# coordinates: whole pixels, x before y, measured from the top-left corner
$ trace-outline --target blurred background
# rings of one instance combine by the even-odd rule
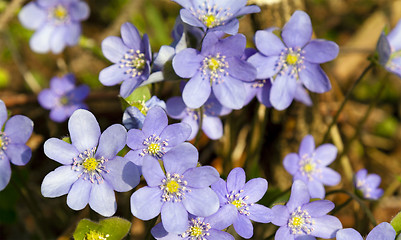
[[[43,197],[40,192],[41,183],[45,175],[60,165],[43,154],[43,143],[50,137],[62,137],[68,134],[67,122],[55,123],[48,118],[49,112],[41,108],[37,101],[37,94],[44,88],[48,88],[51,77],[74,73],[78,83],[88,84],[92,90],[86,102],[98,120],[102,130],[115,123],[121,123],[123,110],[118,94],[119,86],[105,87],[98,80],[99,71],[112,64],[103,56],[100,47],[102,40],[108,36],[120,36],[120,25],[128,21],[134,24],[142,34],[148,33],[153,52],[157,52],[161,46],[170,44],[172,39],[170,34],[181,6],[169,0],[87,0],[91,10],[89,19],[82,23],[83,33],[78,46],[68,47],[60,54],[36,54],[29,47],[29,39],[34,32],[22,27],[17,17],[19,10],[29,1],[17,0],[0,0],[0,99],[4,101],[12,115],[23,114],[34,120],[34,132],[28,144],[33,150],[32,160],[24,167],[12,166],[12,181],[0,194],[0,239],[70,239],[78,221],[85,218],[97,221],[104,218],[88,208],[78,212],[70,209],[66,204],[66,196],[53,199]],[[261,176],[269,181],[269,190],[260,203],[270,207],[274,203],[286,200],[293,178],[283,169],[282,160],[287,153],[296,152],[303,137],[308,134],[313,135],[317,146],[321,144],[328,127],[349,88],[369,64],[368,58],[373,55],[379,35],[384,28],[392,29],[401,17],[401,0],[255,0],[248,3],[260,5],[262,12],[241,18],[239,32],[247,36],[249,47],[254,47],[253,38],[255,31],[273,26],[282,27],[296,9],[305,10],[311,17],[315,38],[322,38],[334,41],[341,47],[338,58],[322,66],[329,77],[333,87],[331,91],[321,94],[310,93],[314,104],[310,108],[296,101],[285,111],[267,109],[255,99],[247,106],[224,117],[224,137],[217,141],[211,141],[203,134],[196,146],[200,153],[200,163],[215,166],[224,179],[233,167],[245,167],[248,179]],[[377,66],[371,70],[354,90],[349,101],[331,130],[328,141],[336,145],[339,150],[338,159],[330,166],[342,174],[342,182],[326,191],[343,188],[351,191],[353,173],[362,168],[367,168],[369,172],[379,174],[382,178],[381,186],[386,192],[379,201],[368,203],[378,222],[389,221],[401,208],[401,79]],[[132,217],[128,201],[133,191],[116,194],[118,203],[117,215],[133,222],[132,228],[127,239],[145,239],[150,224]],[[345,227],[353,227],[364,233],[369,232],[369,223],[358,204],[351,203],[335,213]],[[151,92],[164,101],[180,94],[179,82],[168,82],[155,84]],[[255,233],[253,239],[264,239],[277,229],[270,224],[255,224]],[[327,197],[339,206],[346,201],[348,196],[341,194],[334,194]]]

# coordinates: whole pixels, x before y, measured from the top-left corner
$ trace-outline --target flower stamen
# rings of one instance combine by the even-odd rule
[[[295,235],[298,234],[308,234],[308,235],[314,230],[313,226],[314,222],[311,217],[309,213],[305,210],[301,210],[301,207],[299,207],[293,212],[292,212],[287,224],[290,229],[291,234]]]
[[[210,224],[208,223],[203,222],[200,218],[195,218],[197,219],[192,218],[189,222],[189,228],[183,233],[179,235],[183,238],[189,237],[188,238],[188,240],[206,240],[206,237],[210,235],[210,233],[208,232],[211,228]]]
[[[223,80],[222,76],[227,76],[228,74],[227,69],[229,66],[226,60],[225,61],[226,57],[221,55],[219,53],[214,56],[209,56],[204,58],[202,64],[200,71],[202,71],[203,77],[208,77],[211,85],[214,83],[218,84],[222,82],[223,82]]]
[[[93,149],[86,150],[78,155],[78,157],[73,158],[72,170],[78,171],[82,172],[78,175],[78,179],[79,178],[83,177],[84,180],[88,180],[92,183],[95,183],[95,181],[99,184],[103,183],[104,179],[102,175],[110,172],[106,168],[104,163],[109,160],[103,157],[97,158],[94,157],[94,153],[96,152],[96,147],[92,148]]]
[[[120,63],[119,67],[122,68],[127,68],[125,72],[125,74],[130,74],[130,76],[134,78],[134,77],[141,76],[143,73],[144,68],[145,70],[146,63],[145,54],[141,52],[138,50],[130,49],[123,57],[120,61]]]
[[[245,196],[241,197],[241,193],[245,190],[240,190],[238,193],[232,192],[231,193],[226,195],[227,203],[230,204],[234,205],[237,209],[239,213],[245,215],[245,216],[249,216],[250,215],[249,210],[249,206],[250,206],[254,205],[252,203],[250,204],[246,203],[246,200],[250,198],[247,196]]]
[[[187,182],[183,179],[183,175],[176,174],[171,174],[167,172],[166,174],[166,178],[163,179],[161,185],[159,185],[160,188],[163,192],[162,197],[162,201],[165,202],[170,202],[168,201],[177,202],[181,202],[184,198],[185,200],[185,193],[190,192],[190,189],[187,189],[186,184],[187,186]]]
[[[140,154],[142,156],[144,156],[148,154],[159,159],[161,159],[165,153],[166,148],[164,148],[168,146],[168,139],[161,141],[160,137],[159,137],[154,134],[152,135],[143,141],[143,145],[147,148],[144,148]]]

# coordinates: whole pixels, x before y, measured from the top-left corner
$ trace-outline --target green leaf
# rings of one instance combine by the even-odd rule
[[[66,142],[70,144],[72,144],[70,137],[66,136],[67,137],[63,137],[62,140],[62,141]]]
[[[75,240],[96,240],[100,239],[115,240],[120,240],[126,236],[129,231],[131,227],[131,222],[121,218],[117,217],[111,217],[113,218],[108,218],[100,221],[99,223],[93,222],[87,219],[82,219],[78,224],[73,236]]]
[[[140,110],[142,109],[145,102],[151,98],[151,96],[150,91],[148,86],[143,86],[134,90],[133,93],[126,98],[121,98],[122,104],[124,109],[130,106],[134,106],[138,108]]]
[[[107,232],[109,232],[109,236],[108,240],[119,240],[126,236],[129,231],[131,227],[131,222],[128,221],[124,219],[116,217],[111,218],[107,219],[101,221],[100,223],[102,226],[102,231]]]
[[[86,239],[87,234],[88,234],[92,231],[99,231],[99,233],[101,228],[100,224],[98,224],[87,219],[82,219],[78,224],[76,229],[73,235],[73,238],[76,240],[82,240]]]
[[[390,223],[395,230],[398,235],[401,231],[401,212],[399,212],[391,221]]]

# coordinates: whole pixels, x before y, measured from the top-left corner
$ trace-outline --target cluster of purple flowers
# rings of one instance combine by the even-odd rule
[[[363,238],[353,229],[343,229],[339,219],[327,214],[335,207],[333,202],[325,199],[325,186],[336,186],[341,180],[340,174],[328,167],[337,158],[337,148],[332,144],[316,145],[311,134],[304,137],[297,153],[290,153],[283,160],[284,167],[293,177],[290,197],[285,205],[278,204],[270,208],[258,203],[266,193],[269,184],[262,178],[247,180],[243,168],[234,168],[224,181],[213,166],[200,166],[198,150],[189,142],[197,135],[200,127],[211,140],[223,137],[223,124],[220,116],[227,115],[234,109],[241,109],[255,97],[265,106],[283,110],[295,99],[309,105],[313,104],[307,91],[322,93],[331,90],[331,83],[319,64],[334,60],[340,48],[333,42],[320,39],[311,39],[313,30],[309,16],[304,11],[296,11],[281,30],[276,28],[257,31],[255,35],[256,49],[246,49],[246,37],[238,32],[238,17],[260,11],[259,7],[246,5],[247,1],[173,0],[183,7],[173,33],[174,42],[153,55],[147,35],[141,35],[135,26],[128,22],[121,25],[121,37],[110,36],[103,40],[101,47],[105,57],[114,64],[99,72],[99,80],[105,87],[121,83],[120,96],[126,99],[140,86],[165,79],[164,66],[170,61],[176,75],[187,80],[182,86],[182,96],[170,98],[166,103],[154,96],[147,101],[143,100],[125,110],[122,124],[113,124],[102,132],[96,118],[82,101],[89,95],[89,87],[85,85],[76,87],[74,74],[51,78],[50,87],[39,94],[38,101],[45,108],[51,110],[50,118],[57,122],[68,120],[69,140],[50,138],[43,144],[46,156],[62,165],[46,175],[42,182],[41,191],[43,196],[53,198],[67,194],[67,206],[78,211],[88,205],[102,216],[113,216],[117,209],[115,193],[130,191],[138,185],[142,174],[147,185],[138,189],[131,195],[130,202],[132,215],[143,220],[150,220],[160,215],[161,221],[150,232],[157,239],[215,240],[219,239],[234,240],[233,236],[223,230],[232,225],[237,234],[246,239],[253,237],[253,222],[270,223],[279,226],[274,239],[289,240],[331,238],[342,240]],[[79,0],[48,1],[40,0],[27,4],[19,14],[20,22],[29,29],[38,29],[29,42],[35,52],[61,52],[65,46],[76,44],[81,32],[80,22],[89,16],[88,4]],[[0,144],[0,191],[10,182],[11,173],[10,162],[16,165],[25,165],[31,157],[31,150],[26,144],[34,125],[29,118],[18,115],[8,119],[4,102],[0,102]],[[400,45],[397,41],[401,32],[401,23],[388,36],[382,34],[377,47],[380,63],[390,71],[400,75]],[[382,178],[363,169],[356,173],[354,182],[356,190],[366,199],[377,200],[384,192],[378,187]],[[373,229],[366,239],[395,239],[395,231],[389,223],[382,223]],[[187,38],[190,34],[196,38],[197,46],[191,46]],[[167,115],[182,122],[168,125]],[[127,146],[130,150],[123,156],[119,153]],[[311,197],[320,199],[311,202]],[[272,30],[279,30],[279,36]]]

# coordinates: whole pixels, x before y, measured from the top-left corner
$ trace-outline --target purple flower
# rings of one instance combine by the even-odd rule
[[[219,116],[228,115],[232,110],[221,105],[212,93],[209,98],[206,102],[203,107],[202,128],[203,132],[211,139],[215,140],[221,138],[223,134],[223,124]],[[175,119],[181,119],[185,123],[189,124],[192,130],[188,140],[194,139],[197,134],[199,129],[200,113],[200,109],[192,109],[186,106],[181,97],[172,97],[166,102],[167,107],[166,109],[169,116]]]
[[[245,91],[247,92],[246,96],[245,105],[249,104],[250,101],[256,96],[256,97],[260,103],[261,103],[267,107],[272,107],[272,104],[270,102],[270,93],[272,84],[270,79],[266,79],[260,80],[258,79],[253,82],[245,83]],[[312,106],[312,101],[308,93],[305,89],[303,85],[297,81],[296,86],[297,84],[296,89],[294,97],[294,99],[308,106]]]
[[[221,31],[233,35],[238,32],[239,24],[237,17],[239,17],[248,14],[259,12],[260,8],[256,5],[246,6],[247,0],[239,0],[235,1],[225,0],[216,1],[210,0],[173,0],[183,7],[180,12],[181,19],[188,24],[197,27],[201,27],[205,32],[206,30],[213,31]]]
[[[389,71],[401,77],[401,56],[400,54],[401,50],[401,46],[400,42],[401,38],[401,21],[399,21],[396,26],[387,36],[383,32],[381,35],[378,42],[377,46],[377,50],[379,54],[379,63],[383,66]]]
[[[74,210],[81,210],[88,204],[95,211],[104,216],[112,216],[116,211],[117,206],[114,191],[122,192],[129,191],[139,183],[139,171],[136,165],[116,154],[126,145],[126,130],[121,124],[115,124],[109,127],[101,134],[99,125],[93,114],[86,110],[80,109],[73,113],[68,122],[68,126],[70,134],[71,144],[56,138],[51,138],[46,141],[44,145],[44,151],[47,157],[60,163],[63,165],[46,175],[42,183],[41,190],[43,196],[53,198],[68,194],[67,199],[67,205]]]
[[[25,116],[20,115],[16,115],[7,120],[8,115],[6,107],[3,101],[0,99],[0,191],[4,189],[10,181],[11,175],[11,169],[10,162],[16,165],[21,166],[26,165],[29,161],[31,157],[32,153],[30,148],[26,144],[32,133],[33,129],[33,124],[32,120]]]
[[[166,105],[164,101],[159,99],[155,96],[153,96],[147,101],[146,102],[142,101],[135,103],[135,106],[128,107],[124,112],[122,121],[124,126],[128,129],[142,129],[143,123],[146,117],[148,111],[152,108],[156,106],[158,106],[164,109],[166,109]]]
[[[122,82],[120,90],[120,95],[124,98],[128,97],[134,90],[146,80],[148,79],[150,73],[151,51],[148,36],[144,33],[142,40],[138,31],[135,26],[128,22],[126,22],[121,27],[121,38],[114,36],[110,36],[102,41],[102,49],[104,56],[114,64],[102,70],[99,75],[99,79],[102,84],[106,86],[111,86]]]
[[[142,168],[143,175],[148,185],[134,192],[131,198],[131,210],[133,215],[138,218],[144,220],[149,220],[155,217],[160,213],[163,226],[167,232],[179,234],[185,232],[188,228],[188,213],[202,217],[206,217],[211,215],[217,211],[219,207],[219,200],[214,191],[208,187],[219,179],[219,175],[217,170],[210,166],[205,166],[197,167],[198,155],[197,149],[189,143],[182,143],[169,151],[163,156],[164,172],[156,158],[145,155]]]
[[[227,208],[218,210],[218,212],[208,217],[199,217],[193,216],[189,213],[188,223],[188,227],[186,231],[182,233],[178,234],[174,233],[168,233],[163,227],[162,223],[157,224],[151,231],[152,235],[158,240],[234,240],[234,237],[230,234],[222,230],[226,228],[231,225],[232,213],[234,213]],[[218,213],[223,210],[225,212]]]
[[[216,214],[222,214],[227,217],[232,216],[232,222],[235,230],[242,238],[251,238],[253,234],[253,226],[250,220],[263,223],[268,223],[272,221],[271,209],[259,204],[254,203],[261,199],[267,190],[268,184],[266,180],[262,178],[256,178],[245,183],[245,171],[241,168],[234,168],[229,174],[227,178],[227,183],[222,179],[211,185],[212,189],[216,192],[219,198],[221,208],[226,210],[221,210]],[[227,211],[232,213],[226,214]]]
[[[328,200],[319,200],[311,202],[307,186],[301,181],[298,180],[293,183],[290,198],[286,205],[275,205],[272,209],[272,224],[280,226],[275,235],[275,240],[299,240],[304,239],[313,240],[317,237],[326,239],[330,238],[334,238],[337,231],[342,228],[342,225],[338,218],[326,214],[334,208],[334,204]]]
[[[307,186],[311,197],[323,199],[325,196],[325,190],[323,185],[333,186],[338,184],[341,179],[341,175],[327,166],[335,160],[337,153],[337,148],[332,144],[323,144],[315,149],[315,144],[312,135],[308,135],[303,138],[299,149],[299,153],[289,153],[284,159],[283,163],[285,168],[293,177],[293,181],[300,180],[304,182]]]
[[[259,102],[268,107],[272,107],[270,100],[270,94],[272,83],[270,78],[266,79],[257,79],[252,82],[248,82],[244,84],[246,93],[247,92],[246,96],[245,105],[249,104],[250,101],[256,96]],[[296,100],[301,102],[308,106],[312,106],[312,102],[307,92],[301,83],[297,81],[297,85],[294,97]],[[244,60],[246,60],[257,52],[256,50],[251,48],[247,48],[243,57]],[[268,31],[274,30],[273,28]]]
[[[311,40],[312,32],[312,27],[310,18],[304,11],[296,11],[292,16],[288,23],[283,28],[281,34],[283,41],[269,30],[261,30],[256,32],[255,37],[255,43],[259,52],[251,57],[247,60],[257,68],[257,79],[272,78],[272,86],[270,96],[270,103],[277,109],[282,110],[288,107],[294,98],[297,87],[298,80],[309,90],[313,92],[322,93],[331,89],[331,85],[327,76],[321,68],[319,64],[332,60],[337,56],[339,50],[338,45],[331,41],[323,40],[319,39]]]
[[[174,147],[182,143],[187,140],[191,133],[191,127],[185,123],[179,123],[168,125],[168,119],[166,113],[161,107],[155,106],[149,110],[143,123],[142,130],[136,129],[132,129],[128,131],[127,144],[132,150],[127,153],[126,157],[139,166],[143,166],[144,156],[150,155],[158,159],[162,159],[164,154]]]
[[[361,169],[355,174],[354,183],[356,190],[361,193],[362,196],[367,199],[376,200],[380,198],[383,194],[384,193],[383,189],[380,189],[379,187],[381,180],[380,176],[376,174],[368,174],[366,169]]]
[[[88,109],[87,105],[83,101],[88,95],[90,90],[87,85],[81,85],[77,87],[75,85],[75,78],[73,74],[68,74],[62,77],[53,77],[50,81],[50,88],[42,90],[38,95],[38,99],[39,103],[43,108],[51,110],[50,117],[53,121],[58,122],[62,122],[69,118],[75,110],[80,109]]]
[[[33,51],[40,53],[44,53],[51,51],[54,53],[59,53],[64,49],[66,45],[72,46],[77,44],[81,33],[81,27],[80,22],[87,19],[89,16],[89,7],[86,2],[78,0],[55,0],[51,1],[43,0],[37,0],[29,3],[22,8],[18,16],[22,25],[27,28],[33,30],[37,30],[30,39],[30,46]]]
[[[396,232],[393,227],[389,223],[385,222],[382,222],[382,223],[373,228],[370,232],[366,238],[366,240],[394,240],[396,236]],[[347,229],[342,229],[337,232],[336,237],[337,240],[363,240],[363,239],[360,233],[355,230],[351,228],[345,228]]]
[[[183,89],[183,100],[188,107],[195,109],[203,105],[209,97],[212,89],[218,101],[224,106],[233,109],[240,109],[244,104],[245,99],[244,82],[254,81],[256,74],[255,68],[249,63],[241,59],[245,49],[246,40],[244,35],[239,34],[222,39],[219,39],[219,33],[211,32],[206,35],[203,41],[201,52],[191,48],[184,49],[173,58],[173,67],[178,76],[190,79]]]

